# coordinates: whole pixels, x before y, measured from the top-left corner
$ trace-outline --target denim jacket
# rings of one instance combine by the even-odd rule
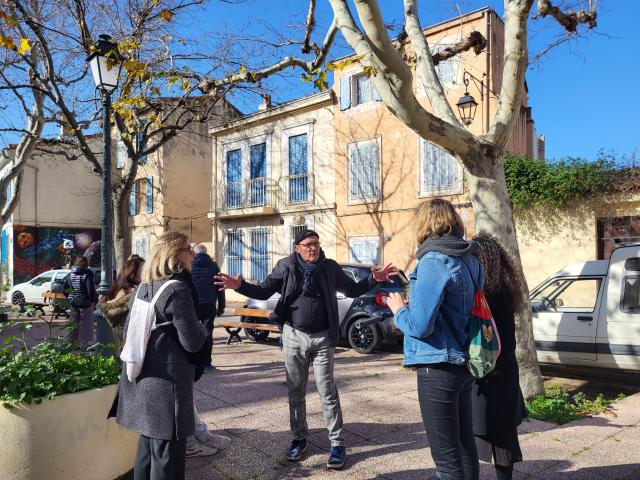
[[[442,363],[463,364],[466,360],[467,324],[472,306],[475,287],[474,280],[481,289],[484,282],[482,269],[475,256],[468,254],[463,257],[448,256],[431,250],[421,257],[416,267],[410,275],[410,289],[409,304],[396,312],[395,324],[404,334],[404,365],[408,366],[421,364]]]

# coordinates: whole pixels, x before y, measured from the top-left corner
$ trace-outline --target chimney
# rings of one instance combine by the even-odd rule
[[[262,94],[261,97],[263,98],[263,102],[258,107],[259,111],[264,111],[269,109],[272,108],[271,97],[271,95],[267,94]]]

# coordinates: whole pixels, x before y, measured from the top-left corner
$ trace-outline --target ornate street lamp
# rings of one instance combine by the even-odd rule
[[[461,120],[466,126],[470,125],[475,117],[475,115],[478,104],[472,95],[469,94],[468,89],[470,80],[473,80],[480,93],[481,102],[484,98],[484,78],[487,74],[483,74],[483,80],[478,79],[468,72],[464,70],[463,77],[463,82],[465,85],[465,93],[457,102],[457,106]]]
[[[111,158],[111,126],[110,122],[111,94],[117,88],[122,64],[122,59],[118,52],[117,44],[113,42],[110,36],[102,34],[95,45],[95,49],[87,58],[94,80],[97,89],[101,91],[102,96],[103,118],[103,159],[102,212],[101,255],[101,279],[98,291],[99,295],[105,295],[111,286],[113,276],[112,253],[113,208],[112,203]]]
[[[99,295],[104,297],[108,292],[111,286],[113,278],[113,249],[113,217],[111,163],[111,125],[110,121],[111,95],[117,88],[122,64],[122,59],[118,51],[117,44],[113,42],[110,36],[104,34],[99,36],[95,49],[87,58],[94,80],[96,87],[102,93],[103,127],[102,206],[101,259],[101,276],[98,291]],[[99,309],[94,312],[96,321],[96,339],[99,353],[109,357],[113,352],[104,346],[114,342],[112,330]]]

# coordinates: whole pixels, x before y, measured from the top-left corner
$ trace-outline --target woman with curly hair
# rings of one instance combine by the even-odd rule
[[[106,295],[106,300],[98,303],[98,307],[101,311],[104,317],[112,328],[113,332],[114,342],[117,348],[116,356],[118,357],[122,346],[124,325],[129,311],[129,301],[132,294],[141,281],[141,276],[142,268],[145,262],[143,258],[137,255],[132,255],[124,264],[114,283]]]
[[[484,292],[496,324],[501,340],[501,351],[495,370],[484,378],[475,380],[472,392],[473,427],[479,459],[490,463],[492,459],[495,465],[497,480],[508,480],[512,478],[514,463],[522,461],[522,455],[518,439],[517,427],[526,415],[525,405],[519,385],[518,363],[516,359],[515,316],[523,301],[516,270],[506,251],[495,238],[487,234],[478,234],[473,239],[480,247],[476,254],[485,272]]]

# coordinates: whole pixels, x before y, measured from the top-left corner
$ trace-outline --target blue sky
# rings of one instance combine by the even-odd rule
[[[529,104],[532,108],[537,132],[546,136],[546,158],[553,159],[568,157],[597,158],[599,150],[616,154],[619,161],[627,161],[633,154],[640,155],[640,132],[637,95],[640,89],[640,55],[637,48],[637,20],[640,16],[640,0],[601,0],[597,30],[588,32],[582,37],[558,46],[528,68],[527,78],[529,89]],[[205,46],[210,40],[209,31],[218,39],[223,31],[232,36],[256,36],[271,40],[280,33],[286,38],[301,39],[308,1],[304,0],[211,0],[204,9],[186,17],[177,17],[173,20],[190,39],[201,37]],[[485,6],[492,6],[501,16],[503,9],[503,0],[420,0],[420,17],[424,27]],[[285,74],[269,81],[267,86],[275,89],[274,100],[283,101],[312,92],[310,87],[299,79],[300,70],[288,70]],[[532,55],[541,50],[563,31],[551,18],[530,22],[530,51]],[[395,27],[391,33],[397,34],[402,24],[402,0],[380,0],[385,21]],[[318,27],[315,41],[320,43],[331,17],[328,0],[319,0],[318,5]],[[253,111],[261,99],[255,96],[239,95],[231,99],[244,112]],[[347,44],[340,37],[330,57],[334,58],[349,53]],[[264,56],[265,48],[254,52],[240,51],[256,60]],[[280,58],[283,53],[277,52],[270,59]],[[49,127],[46,131],[57,132],[57,128]],[[229,71],[238,71],[236,65]],[[587,2],[575,0],[567,3]]]
[[[637,20],[640,16],[640,0],[602,0],[597,30],[573,41],[558,46],[529,68],[527,78],[529,89],[529,102],[532,107],[537,132],[546,136],[546,155],[550,160],[568,156],[595,159],[600,150],[615,152],[619,158],[640,152],[640,131],[637,102],[629,100],[639,93],[640,79],[639,54],[637,48]],[[201,28],[211,30],[226,28],[231,32],[244,31],[255,31],[270,35],[263,22],[291,32],[293,23],[302,21],[306,12],[307,1],[265,0],[248,0],[235,5],[214,1],[204,14],[199,17]],[[457,11],[450,0],[423,1],[421,3],[421,23],[426,26],[455,16]],[[530,53],[538,52],[561,31],[552,19],[531,22]],[[401,26],[402,0],[380,0],[386,22]],[[278,80],[281,90],[280,100],[306,93],[303,85],[294,78]],[[485,0],[458,0],[461,11],[466,12],[490,5],[501,15],[503,1]],[[320,0],[319,23],[326,24],[330,14],[326,0]]]

